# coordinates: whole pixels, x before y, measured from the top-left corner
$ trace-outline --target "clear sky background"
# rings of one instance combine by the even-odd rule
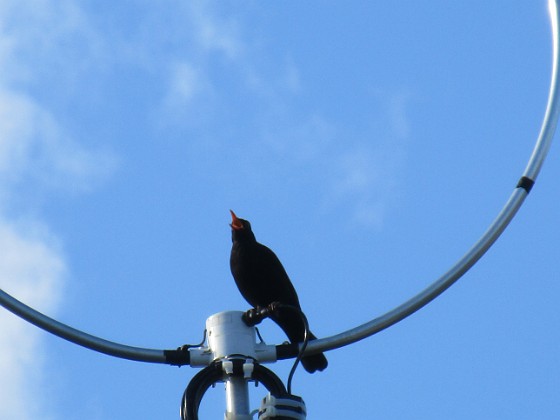
[[[525,167],[543,119],[550,77],[551,45],[546,0],[493,1],[305,2],[91,1],[1,0],[0,15],[0,287],[21,300],[70,325],[104,338],[133,346],[168,349],[200,341],[206,318],[223,310],[247,310],[229,272],[230,208],[251,221],[258,240],[275,250],[292,278],[315,334],[324,337],[354,327],[386,312],[422,290],[452,266],[484,232],[506,201]],[[521,212],[488,254],[451,289],[418,313],[371,338],[327,354],[330,364],[325,372],[313,375],[298,370],[293,387],[306,401],[310,419],[557,419],[560,415],[560,248],[560,161],[556,144]],[[114,359],[60,340],[0,310],[0,419],[177,419],[182,392],[197,370]],[[201,419],[223,418],[224,391],[219,385],[209,391],[201,406]],[[267,343],[276,344],[286,339],[269,320],[259,328]],[[285,381],[292,363],[284,361],[269,366]],[[266,389],[250,388],[255,409]]]

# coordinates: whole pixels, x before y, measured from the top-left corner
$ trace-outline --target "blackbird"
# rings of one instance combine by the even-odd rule
[[[230,258],[230,268],[239,291],[249,304],[256,308],[265,307],[275,302],[295,307],[301,311],[301,308],[297,294],[284,268],[275,253],[267,247],[257,242],[249,221],[237,217],[234,212],[230,210],[232,218],[232,248]],[[304,341],[305,326],[298,312],[280,307],[271,313],[270,318],[280,326],[292,343],[298,343]],[[324,370],[329,363],[323,353],[303,357],[301,361],[304,368],[311,373]],[[309,331],[308,336],[310,340],[317,338]]]

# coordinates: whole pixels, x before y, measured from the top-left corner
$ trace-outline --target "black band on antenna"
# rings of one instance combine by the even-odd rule
[[[517,188],[521,188],[525,189],[527,193],[529,193],[534,185],[535,181],[525,176],[522,176],[519,181],[516,187]]]

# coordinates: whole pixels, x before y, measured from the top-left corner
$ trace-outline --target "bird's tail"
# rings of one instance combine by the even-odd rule
[[[323,353],[320,353],[302,357],[301,362],[305,370],[310,373],[313,373],[317,371],[323,371],[328,365],[328,361]],[[309,339],[312,340],[317,339],[311,332]]]
[[[328,361],[322,352],[314,355],[306,356],[301,359],[301,362],[305,370],[310,373],[313,373],[317,371],[323,371],[328,365]]]

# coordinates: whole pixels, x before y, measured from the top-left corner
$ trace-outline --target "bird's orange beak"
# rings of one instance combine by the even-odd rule
[[[241,221],[240,221],[232,210],[230,210],[230,211],[232,218],[232,223],[229,225],[233,228],[231,229],[238,230],[243,229],[243,225]]]

